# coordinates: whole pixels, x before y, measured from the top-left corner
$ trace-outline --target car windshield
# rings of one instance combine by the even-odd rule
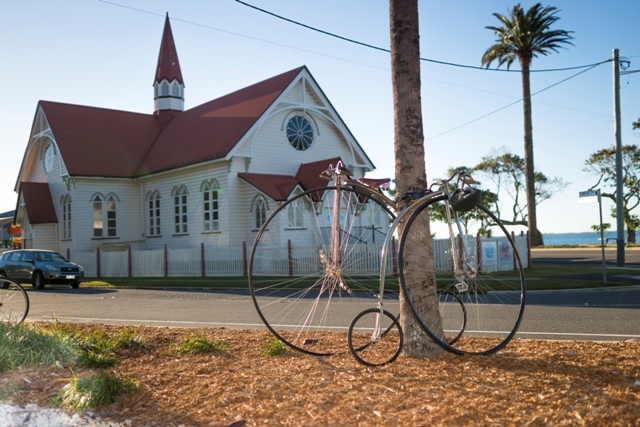
[[[66,262],[66,259],[61,255],[57,253],[53,252],[34,252],[33,254],[34,258],[38,261],[51,262]]]

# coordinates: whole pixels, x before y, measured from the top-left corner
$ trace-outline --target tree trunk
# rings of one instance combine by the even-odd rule
[[[532,105],[530,87],[530,59],[521,58],[522,74],[523,101],[524,119],[524,152],[525,172],[527,203],[528,226],[531,238],[531,246],[537,246],[543,245],[543,236],[537,228],[536,203],[535,194],[535,177],[533,147],[532,114]]]
[[[396,189],[399,199],[404,193],[422,191],[426,189],[426,179],[423,130],[422,126],[418,10],[418,0],[390,0],[391,54],[393,96],[394,100],[394,142]],[[420,248],[419,259],[406,259],[404,263],[420,263],[424,273],[407,281],[408,290],[419,313],[426,312],[426,308],[438,303],[434,267],[432,257],[430,233],[425,233],[424,243]],[[424,332],[414,318],[405,300],[404,295],[400,295],[401,321],[405,337],[404,353],[411,357],[433,357],[443,351]],[[431,318],[422,318],[435,331],[442,331],[440,315],[438,310]],[[399,236],[402,232],[403,224],[399,225]],[[430,221],[427,215],[422,221]],[[400,202],[399,209],[405,208]],[[413,271],[415,267],[405,271]]]
[[[635,244],[636,242],[636,230],[631,228],[627,225],[627,243],[631,243]]]

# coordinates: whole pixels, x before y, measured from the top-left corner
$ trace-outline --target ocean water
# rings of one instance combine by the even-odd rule
[[[600,244],[600,234],[593,232],[585,232],[583,233],[575,233],[553,234],[543,234],[544,242],[545,245],[570,245],[593,244]],[[615,231],[613,232],[610,231],[605,234],[605,239],[615,239],[617,236]],[[637,231],[636,234],[636,241],[640,243],[640,241]],[[611,244],[615,243],[615,240],[608,240]],[[625,240],[626,238],[626,231],[625,233]]]

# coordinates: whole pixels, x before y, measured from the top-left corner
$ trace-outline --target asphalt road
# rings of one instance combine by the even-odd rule
[[[48,288],[43,291],[28,290],[31,306],[27,321],[49,321],[55,318],[61,321],[110,324],[191,327],[264,328],[247,291],[177,290],[81,288],[77,290],[57,288]],[[518,333],[523,338],[599,340],[640,340],[640,285],[622,288],[562,291],[542,291],[528,292],[524,318]],[[346,316],[342,319],[335,319],[336,323],[347,329],[352,316]],[[384,306],[392,312],[398,312],[393,303]],[[361,302],[363,310],[370,307]]]
[[[596,263],[601,264],[602,260],[602,252],[601,248],[581,248],[535,249],[532,249],[532,263],[538,262],[561,263],[565,262],[572,263]],[[625,248],[625,264],[629,267],[636,267],[640,268],[640,248]],[[615,265],[617,260],[617,253],[615,247],[605,247],[605,258],[607,265]]]

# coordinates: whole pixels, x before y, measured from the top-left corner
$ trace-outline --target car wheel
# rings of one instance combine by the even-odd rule
[[[45,284],[44,275],[40,272],[36,272],[34,276],[33,283],[34,288],[40,290],[44,289]]]
[[[4,271],[0,271],[0,279],[3,278],[7,278],[7,276],[5,272]]]
[[[72,282],[70,285],[71,288],[74,289],[78,289],[80,285],[80,282]]]

